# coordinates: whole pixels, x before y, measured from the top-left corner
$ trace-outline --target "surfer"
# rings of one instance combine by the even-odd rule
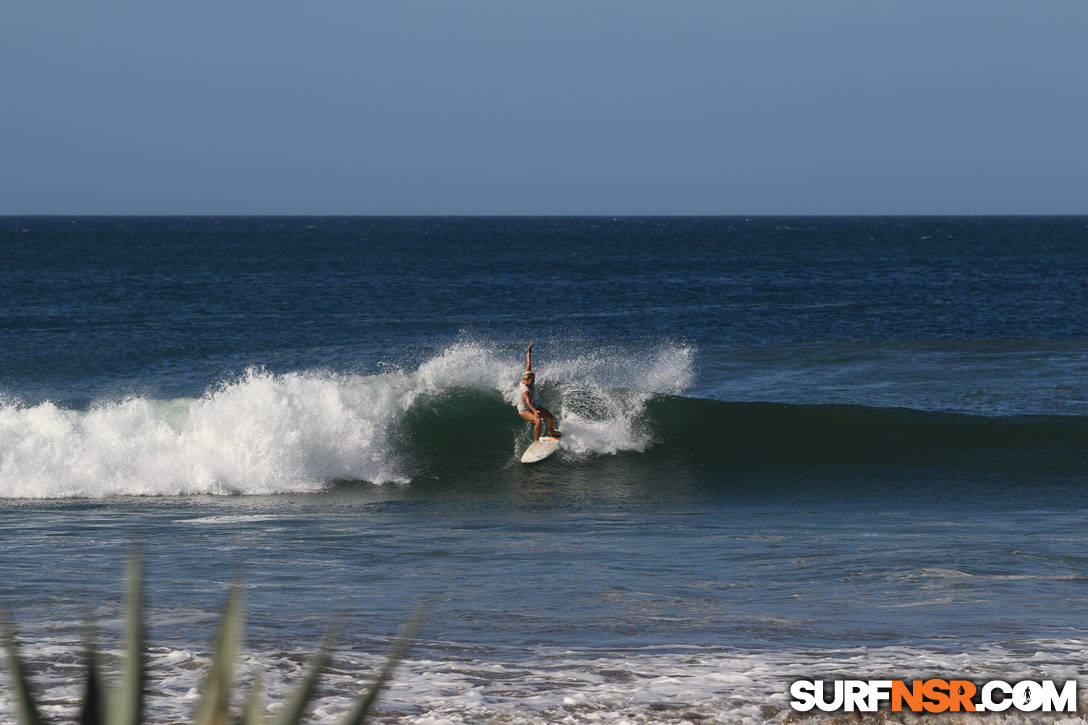
[[[560,432],[555,429],[556,422],[554,416],[546,409],[538,404],[538,398],[535,386],[535,376],[531,368],[531,357],[533,342],[530,342],[526,354],[526,363],[525,370],[522,375],[518,393],[518,409],[520,417],[534,424],[534,440],[539,440],[542,421],[547,421],[548,435],[557,438],[561,436]]]

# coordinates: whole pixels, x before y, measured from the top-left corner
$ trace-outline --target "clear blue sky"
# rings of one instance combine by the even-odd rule
[[[0,70],[0,214],[671,214],[1088,213],[1088,1],[920,0],[909,2],[873,0],[551,0],[547,2],[448,0],[145,0],[84,2],[13,0],[4,4]]]

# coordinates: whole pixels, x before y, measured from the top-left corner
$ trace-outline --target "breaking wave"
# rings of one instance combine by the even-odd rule
[[[67,409],[48,403],[32,406],[0,403],[0,498],[99,497],[121,495],[256,494],[320,491],[341,482],[395,483],[484,481],[508,475],[530,438],[530,427],[513,412],[519,361],[480,345],[458,344],[412,369],[372,375],[348,375],[317,371],[277,374],[254,369],[195,398],[166,400],[137,397],[97,403],[87,410]],[[540,365],[537,378],[544,404],[558,414],[565,439],[558,458],[567,474],[598,480],[607,473],[651,487],[679,470],[716,489],[764,491],[767,483],[810,486],[819,480],[843,482],[858,474],[889,480],[952,478],[968,468],[1019,481],[1083,482],[1088,465],[1088,418],[1076,416],[991,417],[858,406],[723,402],[681,396],[693,384],[694,350],[668,344],[638,355],[603,350]]]
[[[463,455],[508,458],[527,441],[527,425],[512,412],[521,362],[480,345],[457,344],[410,371],[399,370],[373,375],[348,375],[319,371],[274,374],[253,368],[237,379],[224,382],[198,398],[160,400],[138,397],[96,403],[87,410],[66,409],[49,402],[31,406],[0,402],[0,498],[98,497],[116,495],[241,494],[318,491],[331,481],[406,482],[425,471],[431,461]],[[570,456],[580,457],[644,449],[652,442],[647,428],[638,422],[654,394],[683,392],[692,382],[693,349],[668,344],[636,358],[613,351],[562,359],[538,369],[538,381],[545,403],[561,416]],[[464,447],[465,430],[471,428],[479,446]]]

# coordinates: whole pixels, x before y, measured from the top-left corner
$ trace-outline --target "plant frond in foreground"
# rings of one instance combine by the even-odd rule
[[[87,624],[86,643],[87,674],[83,698],[76,722],[80,725],[142,725],[145,717],[145,700],[147,677],[145,616],[143,606],[143,566],[140,551],[132,551],[126,570],[126,614],[124,620],[124,646],[119,683],[111,689],[105,686],[99,669],[92,626]],[[258,677],[245,697],[240,720],[231,714],[231,705],[235,699],[234,668],[241,645],[243,624],[243,590],[240,583],[234,583],[212,645],[212,658],[192,721],[192,725],[266,725],[263,703],[263,685]],[[6,652],[9,685],[18,725],[48,725],[35,701],[18,646],[10,617],[0,612],[0,643]],[[334,626],[310,661],[305,676],[286,699],[284,708],[274,716],[273,725],[299,725],[313,697],[321,674],[330,659],[339,628]],[[360,725],[365,722],[377,698],[418,633],[424,617],[422,612],[412,618],[395,643],[392,651],[375,680],[360,696],[343,720],[341,725]]]

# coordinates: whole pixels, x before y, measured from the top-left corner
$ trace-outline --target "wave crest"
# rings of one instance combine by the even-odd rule
[[[33,406],[0,402],[0,498],[100,497],[114,495],[255,494],[316,491],[335,479],[403,483],[428,464],[424,449],[440,445],[451,420],[467,420],[489,432],[485,439],[506,438],[505,452],[525,433],[526,425],[506,406],[514,404],[520,363],[509,355],[480,344],[460,343],[425,361],[414,371],[397,370],[375,375],[347,375],[318,371],[276,374],[252,368],[238,379],[222,383],[199,398],[160,400],[138,397],[97,403],[86,411],[65,409],[48,402]],[[559,413],[567,438],[569,455],[584,456],[645,449],[651,439],[639,421],[653,392],[674,392],[691,384],[691,349],[665,345],[642,356],[600,352],[558,360],[540,367],[538,380],[546,404]],[[636,383],[630,389],[613,390],[612,383],[623,380]],[[456,392],[468,390],[470,397],[456,399]]]

